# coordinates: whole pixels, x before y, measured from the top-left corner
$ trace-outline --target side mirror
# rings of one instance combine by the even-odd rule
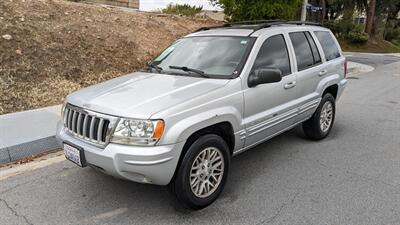
[[[282,79],[282,73],[280,69],[276,68],[268,67],[264,67],[266,68],[261,68],[256,70],[252,73],[251,73],[249,77],[248,82],[249,87],[254,87],[260,84],[271,83],[280,82]]]

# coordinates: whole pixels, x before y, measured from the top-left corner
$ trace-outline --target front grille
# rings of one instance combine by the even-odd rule
[[[97,113],[92,112],[67,104],[64,110],[63,116],[64,126],[69,133],[78,138],[89,142],[95,144],[103,146],[107,144],[109,140],[111,134],[111,130],[113,126],[113,122],[111,117]]]

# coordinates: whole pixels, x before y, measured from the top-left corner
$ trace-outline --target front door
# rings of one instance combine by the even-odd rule
[[[287,46],[288,38],[284,35],[279,33],[265,38],[259,37],[259,42],[255,44],[255,49],[260,49],[255,58],[254,63],[249,73],[249,77],[257,69],[265,67],[272,67],[282,70],[282,81],[275,83],[262,84],[250,88],[245,85],[244,96],[245,105],[244,116],[244,123],[246,127],[246,136],[245,147],[249,147],[261,142],[293,125],[297,112],[295,99],[297,99],[296,75],[292,73],[292,67],[290,60],[289,52]],[[245,83],[248,84],[246,79]]]

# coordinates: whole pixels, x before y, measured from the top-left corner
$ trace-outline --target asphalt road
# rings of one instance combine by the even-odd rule
[[[394,55],[387,55],[375,54],[357,53],[353,53],[349,52],[344,54],[348,56],[345,57],[350,61],[365,64],[371,66],[376,67],[393,63],[398,62],[400,61],[400,56]]]
[[[8,225],[17,224],[201,224],[300,224],[308,225],[337,224],[400,224],[400,62],[384,66],[380,66],[373,72],[361,75],[356,79],[351,79],[345,92],[337,105],[337,115],[334,127],[329,137],[321,142],[310,141],[304,138],[300,128],[296,128],[234,158],[226,187],[219,199],[206,209],[199,211],[188,211],[181,208],[174,200],[165,187],[138,184],[112,178],[88,168],[82,169],[67,161],[62,162],[0,181],[0,224]]]

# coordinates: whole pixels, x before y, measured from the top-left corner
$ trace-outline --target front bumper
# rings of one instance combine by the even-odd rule
[[[84,153],[87,164],[105,173],[116,177],[143,183],[148,183],[160,185],[166,185],[169,183],[173,176],[178,163],[180,154],[184,144],[184,142],[171,145],[151,146],[132,146],[109,143],[104,149],[89,144],[71,136],[64,131],[63,125],[60,122],[57,127],[57,132],[56,134],[57,140],[60,145],[64,142],[72,143],[84,149]]]

